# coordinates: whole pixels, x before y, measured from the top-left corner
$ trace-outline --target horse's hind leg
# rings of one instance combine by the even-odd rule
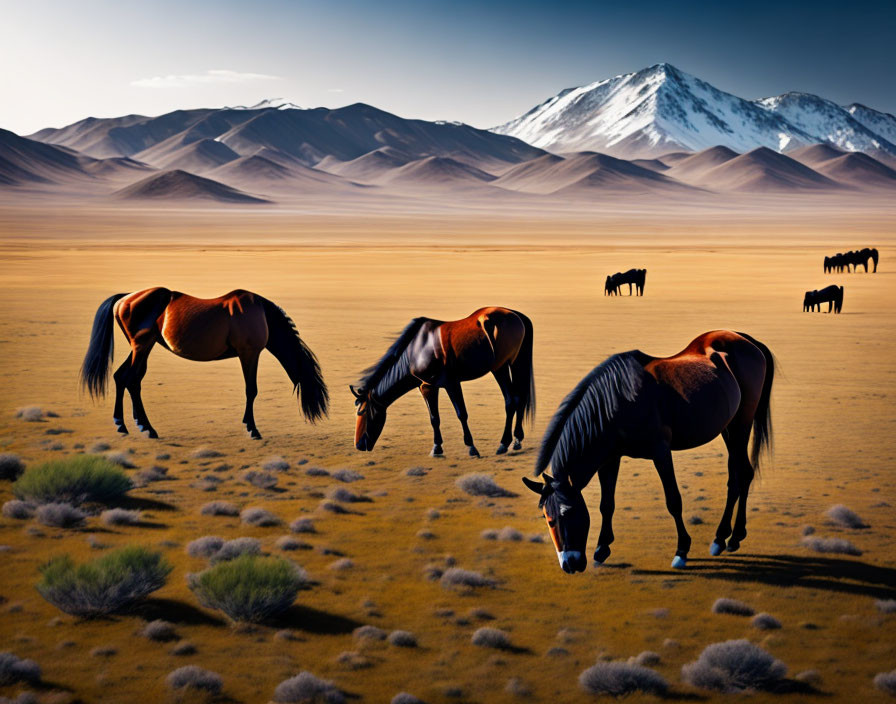
[[[428,410],[433,431],[433,448],[430,456],[437,457],[444,455],[442,445],[443,440],[440,430],[440,415],[438,405],[439,387],[423,383],[420,387],[420,391]]]
[[[244,378],[245,386],[246,403],[244,415],[242,421],[250,435],[253,439],[261,439],[261,435],[256,426],[254,416],[254,402],[258,392],[257,381],[257,372],[260,350],[245,350],[238,353]]]
[[[123,399],[126,386],[131,365],[131,354],[125,360],[113,374],[113,378],[116,390],[115,401],[113,412],[113,421],[118,432],[122,434],[129,434],[124,422]]]
[[[667,509],[674,519],[678,536],[676,553],[671,564],[673,568],[681,569],[685,567],[688,553],[691,545],[691,539],[685,527],[682,517],[682,501],[675,477],[671,452],[668,446],[660,449],[658,453],[654,458],[654,463],[660,477],[664,491]]]
[[[462,426],[464,443],[468,448],[470,457],[479,457],[480,455],[474,444],[472,436],[468,424],[468,415],[459,381],[449,381],[444,385],[455,410],[458,418]]]
[[[514,401],[510,370],[508,365],[505,365],[499,369],[494,371],[493,374],[501,390],[504,399],[506,416],[504,430],[496,454],[505,454],[508,450],[511,440],[511,431],[513,419],[516,408],[516,404]]]
[[[725,510],[717,530],[716,538],[711,547],[711,554],[718,555],[725,547],[730,552],[736,551],[746,536],[746,504],[748,491],[755,472],[748,457],[748,441],[751,427],[732,424],[722,435],[729,453],[728,466],[729,473],[728,492]],[[735,502],[739,505],[732,533],[731,522]],[[726,545],[725,540],[730,534],[731,538]]]
[[[148,436],[153,439],[158,438],[158,434],[149,421],[142,400],[142,380],[146,373],[148,356],[155,342],[154,338],[148,330],[146,335],[138,335],[133,344],[133,351],[132,360],[127,382],[127,388],[131,396],[135,423],[141,432],[148,432]]]

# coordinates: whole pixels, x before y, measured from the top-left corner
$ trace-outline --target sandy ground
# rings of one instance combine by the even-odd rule
[[[712,642],[749,637],[788,665],[790,674],[817,669],[827,701],[884,701],[870,680],[896,666],[896,616],[879,613],[875,600],[896,598],[896,416],[894,218],[864,214],[702,216],[669,220],[631,215],[590,219],[355,217],[193,213],[41,212],[10,208],[0,211],[0,290],[0,447],[32,463],[69,454],[102,442],[130,453],[137,467],[167,466],[171,478],[131,493],[155,502],[144,513],[155,528],[107,528],[92,518],[84,530],[60,530],[0,517],[2,553],[0,647],[41,663],[48,686],[39,695],[91,702],[157,702],[165,699],[164,675],[182,665],[195,664],[221,673],[230,702],[268,702],[277,683],[306,669],[373,703],[404,690],[430,702],[517,700],[504,686],[518,677],[536,701],[582,702],[577,675],[599,659],[624,660],[649,649],[661,654],[660,671],[678,696],[725,699],[682,684],[680,670]],[[654,355],[674,354],[696,335],[716,327],[746,331],[770,345],[781,365],[773,393],[775,456],[753,488],[747,540],[739,554],[712,559],[707,552],[722,506],[727,475],[722,440],[675,456],[687,519],[695,516],[690,569],[669,570],[676,535],[654,469],[645,461],[623,460],[617,496],[616,539],[608,566],[573,577],[562,574],[548,542],[536,504],[519,480],[532,469],[536,444],[559,401],[585,373],[611,353],[637,348]],[[197,364],[155,349],[144,385],[145,406],[162,439],[114,435],[110,399],[96,405],[78,391],[77,376],[96,306],[108,295],[156,285],[211,297],[239,287],[259,292],[285,307],[320,360],[333,397],[331,418],[313,427],[300,419],[285,375],[270,355],[262,356],[256,418],[265,440],[252,442],[241,429],[243,386],[237,360]],[[491,377],[464,386],[480,460],[466,458],[458,423],[442,395],[445,459],[430,459],[431,432],[422,401],[415,392],[392,407],[384,435],[372,455],[354,452],[354,409],[347,385],[383,352],[391,337],[414,315],[453,319],[492,303],[520,309],[534,320],[538,415],[520,453],[494,458],[503,418],[502,399]],[[312,549],[289,554],[318,582],[277,625],[237,631],[197,603],[184,578],[206,564],[183,553],[185,544],[201,535],[256,536],[272,554],[287,527],[247,528],[238,519],[200,515],[199,506],[212,499],[268,508],[284,520],[313,516],[319,533],[297,536]],[[175,567],[168,583],[136,614],[83,623],[60,612],[34,592],[38,566],[52,555],[98,556],[88,538],[107,546],[139,543],[160,549]],[[308,467],[353,469],[365,477],[347,487],[374,499],[350,515],[330,515],[318,507],[334,478],[305,474]],[[424,569],[447,558],[496,579],[499,586],[456,594],[425,578]],[[823,275],[822,255],[870,244],[882,250],[877,275]],[[649,269],[644,298],[603,298],[604,275],[635,266]],[[843,315],[802,314],[802,293],[833,282],[846,286]],[[710,613],[717,597],[734,597],[781,619],[782,630],[758,631],[747,618]],[[167,618],[197,651],[187,657],[134,634],[151,618]],[[363,624],[413,631],[420,641],[417,649],[358,643],[350,631]],[[814,554],[800,544],[804,524],[816,527],[816,535],[846,537],[864,551],[860,557]],[[501,499],[472,498],[456,488],[455,479],[470,472],[484,472],[520,496]],[[276,455],[290,462],[275,491],[261,491],[241,480],[242,473]],[[518,651],[493,651],[471,645],[471,635],[481,625],[506,629]],[[855,510],[871,527],[852,531],[828,525],[823,512],[839,502]],[[31,404],[59,413],[44,423],[16,420],[15,409]],[[485,541],[481,531],[509,526],[528,537],[522,542]],[[595,483],[584,492],[593,510],[589,557],[597,537],[599,490]],[[367,666],[357,670],[338,659],[351,650],[361,653]],[[202,460],[191,457],[197,447],[214,448],[222,457]],[[212,492],[199,481],[209,474],[222,480]],[[824,696],[792,694],[779,699],[809,702]],[[274,638],[280,628],[293,629],[296,641]],[[350,570],[330,569],[343,556],[353,561]],[[118,650],[112,657],[90,654],[104,645]],[[11,499],[10,483],[1,482],[0,501]],[[116,331],[116,360],[124,355],[123,338]],[[22,686],[0,687],[0,695],[11,696]],[[472,613],[477,608],[495,617],[487,622]]]

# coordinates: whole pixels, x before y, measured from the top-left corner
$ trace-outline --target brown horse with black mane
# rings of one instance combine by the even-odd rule
[[[261,351],[266,348],[276,357],[287,373],[299,398],[304,416],[313,422],[327,413],[329,397],[317,359],[300,337],[291,318],[276,304],[252,292],[236,290],[215,299],[202,299],[159,287],[128,294],[114,294],[101,304],[96,313],[89,346],[81,371],[82,383],[94,398],[104,396],[108,380],[108,369],[113,353],[113,316],[124,333],[131,347],[129,355],[113,375],[116,391],[113,419],[120,433],[128,434],[124,423],[123,400],[125,388],[130,393],[135,421],[139,430],[148,432],[150,438],[158,438],[157,433],[148,420],[141,396],[141,382],[147,370],[147,359],[156,342],[178,356],[195,361],[209,361],[239,357],[245,381],[246,404],[243,422],[253,438],[261,438],[254,419],[254,400],[257,395],[257,367]]]
[[[496,454],[506,453],[511,442],[511,429],[513,425],[514,450],[520,449],[524,434],[522,424],[523,418],[534,414],[535,403],[533,365],[533,327],[528,317],[516,311],[500,307],[485,307],[460,320],[445,322],[423,317],[416,318],[409,323],[378,362],[366,370],[357,388],[350,386],[358,408],[355,438],[356,449],[371,452],[384,427],[388,406],[413,389],[419,388],[429,412],[434,437],[433,456],[443,455],[438,404],[439,388],[445,388],[462,426],[464,442],[471,456],[479,456],[467,422],[468,417],[460,382],[478,378],[492,372],[505,399],[506,425]]]
[[[614,497],[621,456],[652,459],[661,479],[668,511],[673,516],[679,537],[672,567],[685,568],[691,541],[682,519],[682,501],[675,477],[672,452],[702,446],[721,434],[728,449],[728,490],[725,508],[709,552],[717,556],[726,548],[735,552],[746,535],[747,495],[762,449],[771,442],[770,396],[774,377],[774,358],[767,346],[746,334],[722,330],[701,334],[681,352],[669,358],[652,357],[637,350],[613,355],[589,373],[564,400],[547,428],[535,469],[535,476],[542,475],[550,465],[554,477],[545,474],[543,483],[524,478],[524,483],[540,496],[539,508],[543,509],[562,569],[569,574],[585,570],[585,552],[591,518],[581,492],[597,473],[600,484],[602,524],[594,559],[600,565],[609,557],[613,534]],[[735,504],[740,504],[732,532],[731,520]],[[752,428],[752,452],[747,453]]]

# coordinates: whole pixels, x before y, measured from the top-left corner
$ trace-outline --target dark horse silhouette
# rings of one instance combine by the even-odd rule
[[[815,311],[816,307],[821,312],[821,305],[826,302],[828,303],[828,313],[834,312],[838,314],[842,311],[842,307],[844,294],[844,288],[841,286],[831,285],[819,290],[807,291],[804,296],[803,307],[804,312],[811,311]]]
[[[113,316],[124,333],[131,347],[128,357],[113,375],[116,391],[113,419],[120,433],[128,434],[124,423],[123,400],[125,388],[130,393],[135,421],[140,431],[148,431],[149,437],[158,438],[157,432],[148,420],[141,396],[141,382],[147,370],[147,359],[156,342],[180,357],[197,361],[209,361],[239,357],[245,381],[246,404],[243,422],[253,438],[262,438],[255,424],[253,406],[257,391],[256,377],[259,355],[265,347],[276,357],[287,373],[298,396],[304,416],[312,422],[328,412],[328,394],[317,359],[300,337],[291,318],[276,304],[252,292],[238,289],[218,298],[204,299],[157,287],[128,294],[115,294],[104,301],[98,308],[93,325],[89,347],[81,370],[81,381],[93,397],[102,397],[106,390],[109,364],[113,353]]]
[[[605,284],[605,295],[620,295],[619,289],[623,285],[628,284],[629,290],[629,295],[632,295],[632,285],[634,284],[638,295],[643,297],[644,288],[646,277],[646,269],[631,269],[625,272],[622,272],[607,276]]]
[[[824,257],[824,273],[830,273],[834,272],[841,273],[850,271],[850,266],[853,266],[852,272],[857,271],[859,265],[863,265],[865,273],[868,273],[868,267],[869,261],[873,261],[874,265],[872,273],[876,273],[879,260],[879,254],[877,248],[864,248],[860,250],[837,254],[829,257]]]
[[[733,553],[746,536],[747,496],[761,450],[769,445],[772,432],[770,398],[774,375],[774,358],[766,345],[745,334],[722,330],[701,334],[680,353],[668,358],[654,358],[637,350],[613,355],[589,373],[564,400],[547,428],[535,468],[535,476],[542,475],[550,464],[554,477],[545,474],[543,483],[524,478],[524,483],[538,495],[562,569],[569,574],[584,570],[587,562],[585,555],[590,519],[582,493],[596,472],[600,483],[602,524],[594,559],[600,565],[610,556],[615,491],[621,456],[652,459],[659,474],[665,495],[667,509],[674,518],[678,536],[673,568],[684,568],[691,543],[682,518],[682,502],[675,478],[672,452],[701,446],[721,434],[728,448],[728,490],[725,508],[709,552],[717,556],[726,548]],[[733,531],[730,523],[735,503],[739,504]],[[752,427],[753,441],[751,453],[746,450]]]
[[[513,450],[520,449],[524,436],[522,418],[534,415],[535,403],[533,364],[533,327],[528,317],[516,311],[499,307],[486,307],[461,320],[444,322],[422,317],[412,320],[377,363],[366,370],[357,388],[349,387],[356,398],[357,414],[355,445],[358,450],[371,452],[384,427],[388,406],[414,388],[419,388],[429,412],[434,436],[433,456],[443,455],[438,404],[439,387],[446,390],[462,426],[464,442],[471,456],[479,456],[467,422],[468,416],[461,388],[461,382],[478,378],[492,372],[505,399],[506,425],[496,454],[506,453],[511,441],[511,425],[516,415]]]

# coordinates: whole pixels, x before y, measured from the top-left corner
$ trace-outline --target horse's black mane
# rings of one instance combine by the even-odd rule
[[[359,387],[362,392],[374,390],[384,382],[389,387],[409,372],[410,362],[404,353],[409,344],[424,323],[431,319],[419,317],[412,320],[401,332],[380,360],[362,372],[362,376],[359,382]]]
[[[632,401],[641,387],[644,371],[642,361],[643,353],[635,350],[613,355],[592,370],[563,401],[550,423],[543,439],[535,469],[535,476],[541,475],[550,464],[556,473],[562,473],[570,460],[576,457],[612,423],[622,401]]]

